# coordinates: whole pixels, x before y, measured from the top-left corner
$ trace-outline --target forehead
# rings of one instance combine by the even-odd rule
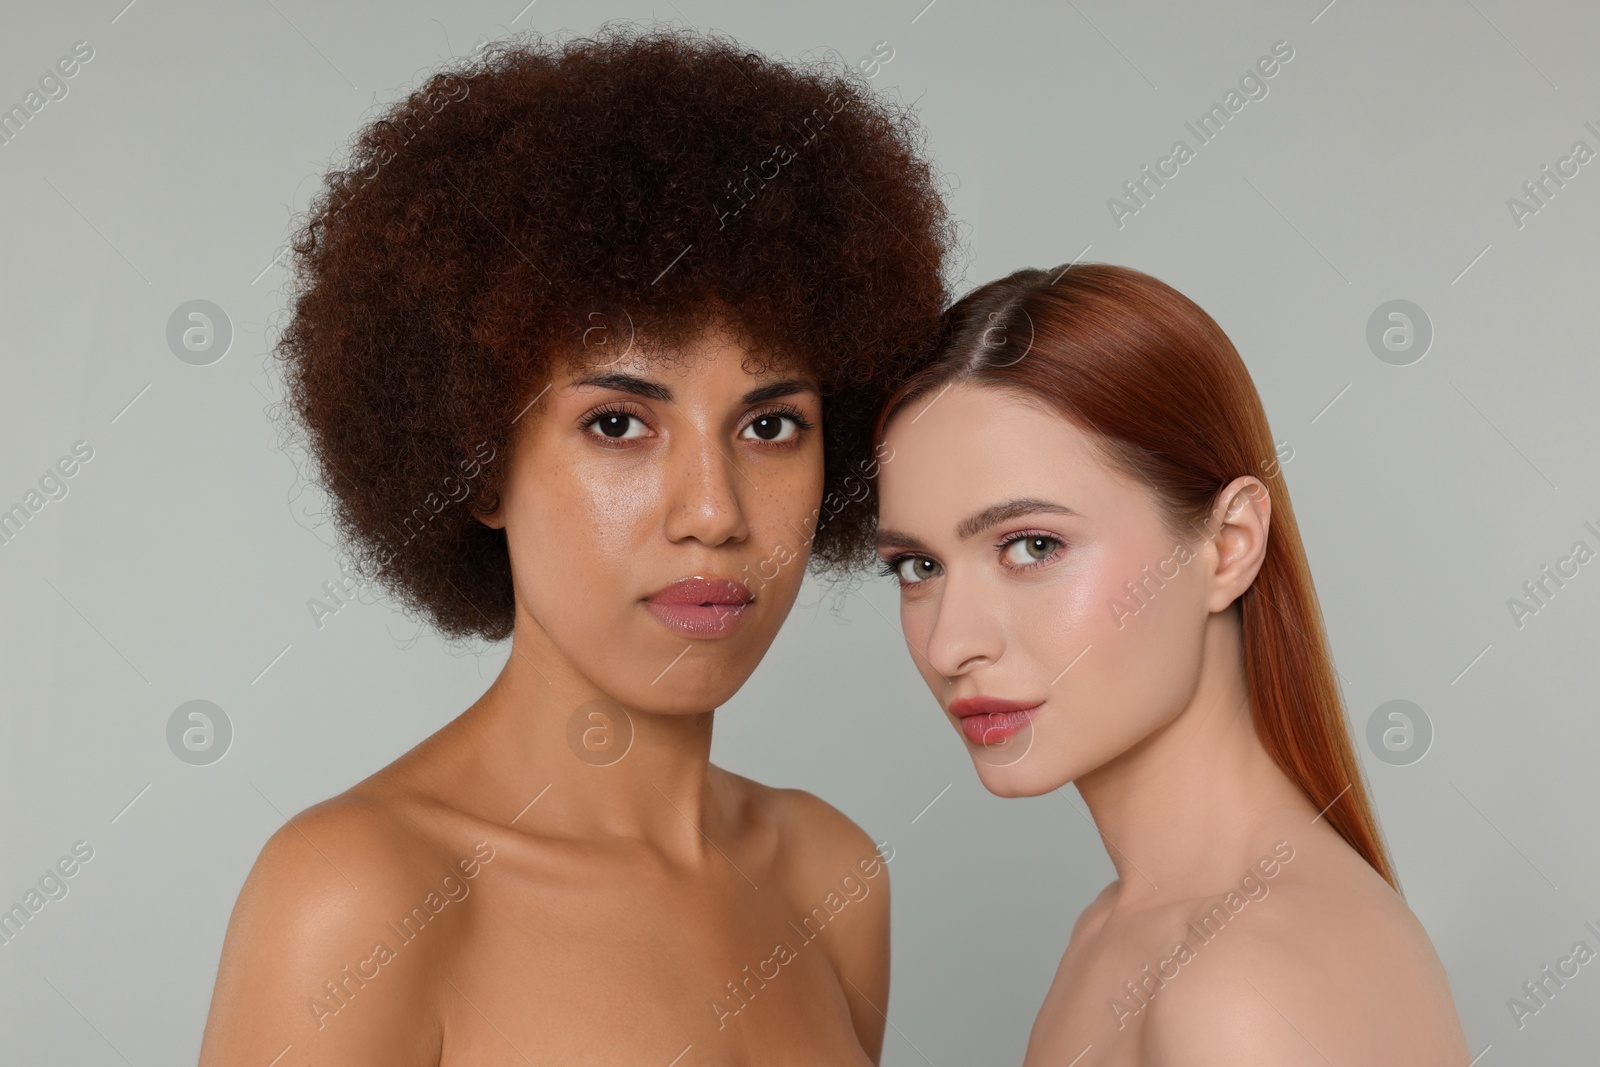
[[[813,383],[817,380],[807,361],[797,353],[758,351],[733,327],[717,319],[680,342],[662,343],[634,330],[592,329],[582,346],[551,368],[557,386],[601,374],[621,374],[663,382],[678,382],[730,380],[741,383],[791,377]]]
[[[886,428],[885,441],[894,451],[880,472],[880,515],[884,525],[900,529],[932,525],[943,529],[973,511],[1002,500],[1031,497],[1052,500],[1089,516],[1134,489],[1101,455],[1092,436],[1039,402],[1004,389],[959,384],[919,399],[897,413]]]

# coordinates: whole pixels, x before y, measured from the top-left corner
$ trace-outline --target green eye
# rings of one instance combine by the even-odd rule
[[[1003,562],[1015,566],[1023,566],[1049,558],[1061,545],[1061,541],[1053,537],[1042,535],[1024,535],[1006,543],[1003,547],[1001,557]]]
[[[902,586],[917,584],[938,575],[943,570],[937,562],[927,557],[917,556],[905,556],[886,562],[881,569],[881,573],[895,577]]]

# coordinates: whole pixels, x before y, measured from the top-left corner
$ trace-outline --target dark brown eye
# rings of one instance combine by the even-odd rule
[[[609,439],[616,440],[630,439],[644,436],[647,428],[642,420],[636,416],[623,411],[603,411],[592,417],[586,425],[587,432],[595,432]]]
[[[776,414],[766,414],[757,417],[748,424],[741,436],[753,435],[753,438],[768,442],[779,442],[791,439],[798,431],[798,425],[792,417]]]

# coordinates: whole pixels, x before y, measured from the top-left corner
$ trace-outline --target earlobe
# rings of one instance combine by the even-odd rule
[[[1214,610],[1219,610],[1234,602],[1252,583],[1264,562],[1270,526],[1271,497],[1263,483],[1251,476],[1242,476],[1229,484],[1219,495],[1215,519],[1218,524],[1215,537]]]
[[[503,530],[506,526],[505,506],[506,502],[505,497],[498,491],[492,491],[485,499],[481,494],[477,495],[467,507],[468,512],[478,521],[489,528]],[[488,505],[487,509],[479,505]]]

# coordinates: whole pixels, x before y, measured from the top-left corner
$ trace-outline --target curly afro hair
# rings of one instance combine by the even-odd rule
[[[874,507],[870,494],[840,490],[869,456],[871,420],[889,390],[929,358],[947,296],[946,267],[956,236],[911,109],[873,94],[864,76],[839,63],[777,63],[716,35],[614,25],[566,42],[519,34],[438,72],[358,132],[346,165],[332,170],[293,232],[288,321],[274,348],[285,369],[287,402],[356,567],[449,637],[505,638],[512,631],[514,597],[505,535],[473,517],[496,508],[514,423],[549,383],[554,359],[574,366],[602,345],[645,340],[651,352],[670,353],[721,316],[736,328],[757,365],[789,360],[817,374],[823,395],[826,499],[843,504],[820,521],[811,548],[816,570],[843,572],[867,558]]]

